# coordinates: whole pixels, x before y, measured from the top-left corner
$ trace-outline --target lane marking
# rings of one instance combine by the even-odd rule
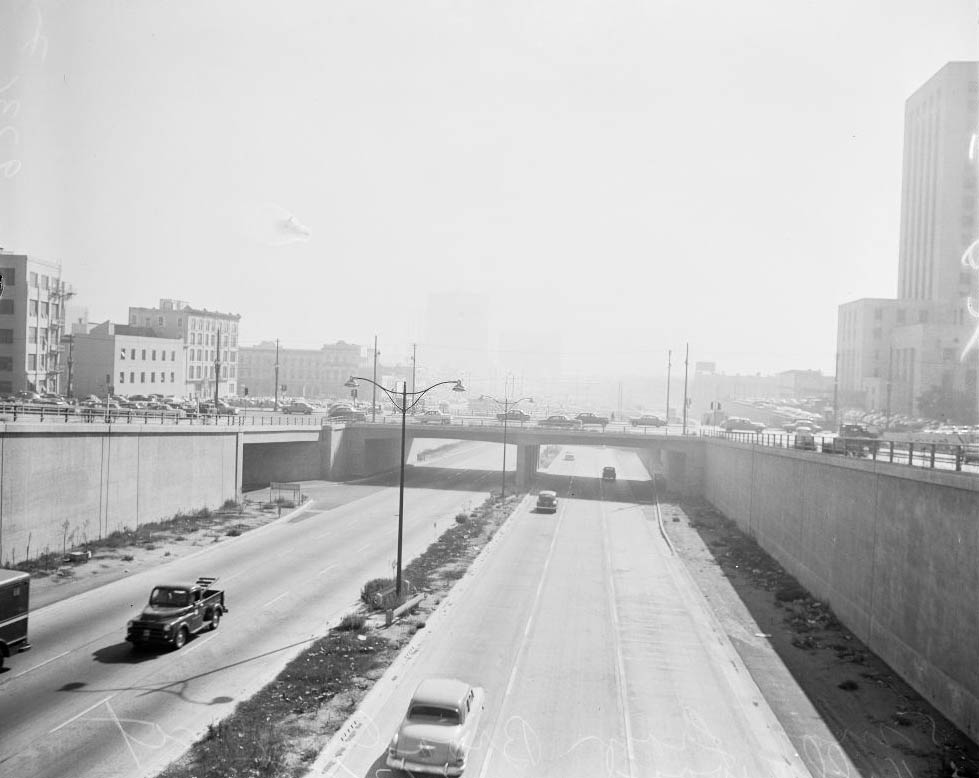
[[[278,559],[293,554],[293,549],[289,548],[276,554],[274,558]]]
[[[203,639],[195,640],[191,646],[185,648],[182,653],[185,654],[189,653],[198,648],[206,644],[212,640],[217,637],[217,634],[212,634]]]
[[[267,607],[273,603],[287,596],[291,592],[287,591],[269,601],[261,606],[263,608]]]
[[[224,584],[228,581],[232,580],[242,575],[246,571],[242,570],[229,576],[224,576],[220,579]]]
[[[61,653],[21,672],[11,677],[11,680],[18,678],[30,672],[46,665],[70,653],[70,649]]]
[[[621,644],[620,623],[617,610],[616,593],[614,579],[614,568],[612,564],[605,501],[603,496],[599,503],[602,524],[604,555],[608,571],[607,575],[610,613],[613,627],[612,638],[616,659],[616,681],[617,691],[623,715],[629,776],[634,776],[634,758],[633,739],[627,695],[625,689],[625,670]]]
[[[357,549],[355,553],[359,553],[364,551],[368,549],[372,544],[368,543]]]
[[[318,572],[316,576],[319,576],[323,574],[335,566],[334,564],[330,564],[325,567]]]
[[[113,694],[94,704],[84,710],[53,729],[47,734],[52,734],[72,723],[94,709],[110,700],[117,695]]]
[[[559,509],[558,520],[555,524],[555,529],[550,548],[542,570],[540,579],[528,617],[521,642],[517,652],[504,694],[499,707],[500,714],[497,718],[489,739],[489,746],[478,777],[483,778],[490,762],[494,747],[493,742],[496,738],[502,716],[503,708],[506,698],[510,695],[516,676],[521,656],[524,652],[527,643],[527,639],[539,602],[543,586],[553,555],[565,510],[563,502]]]

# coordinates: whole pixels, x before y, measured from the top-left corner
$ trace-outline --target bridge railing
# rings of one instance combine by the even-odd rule
[[[704,437],[720,438],[767,447],[790,449],[798,451],[859,458],[917,467],[964,472],[975,474],[979,473],[979,444],[955,442],[914,441],[864,437],[845,437],[827,433],[802,436],[787,432],[765,431],[753,432],[712,429],[701,429],[700,434]]]

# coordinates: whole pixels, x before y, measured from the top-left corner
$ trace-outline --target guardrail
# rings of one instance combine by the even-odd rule
[[[0,404],[0,421],[23,422],[103,423],[154,424],[184,424],[236,426],[270,426],[297,425],[320,426],[324,421],[317,417],[280,413],[268,415],[195,413],[138,409],[111,409],[70,406],[66,407],[36,405]]]
[[[800,438],[793,433],[781,432],[747,432],[706,429],[700,432],[701,436],[727,439],[762,446],[833,455],[854,457],[924,468],[973,473],[979,472],[979,444],[928,442],[855,437],[820,434]]]

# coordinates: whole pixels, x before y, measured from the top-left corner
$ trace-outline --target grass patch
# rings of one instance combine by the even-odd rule
[[[355,613],[351,613],[344,616],[336,629],[343,631],[358,631],[362,630],[367,620],[366,615]]]

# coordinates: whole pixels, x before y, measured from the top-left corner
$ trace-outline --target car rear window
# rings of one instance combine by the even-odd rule
[[[439,706],[429,705],[413,705],[410,710],[409,715],[409,719],[417,721],[423,721],[441,724],[454,725],[460,723],[459,714],[456,710]]]

